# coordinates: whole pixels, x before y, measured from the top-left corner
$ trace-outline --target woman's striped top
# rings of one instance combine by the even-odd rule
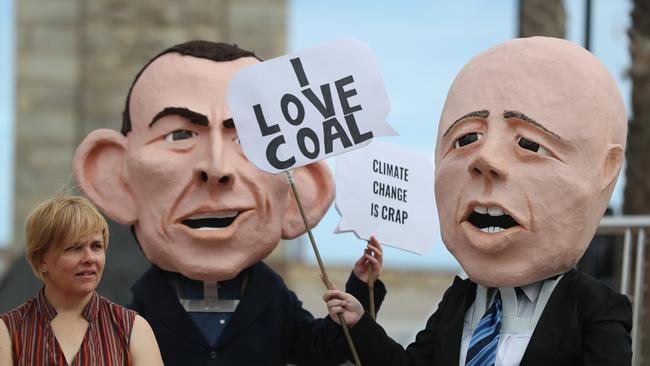
[[[131,365],[131,358],[129,352],[129,342],[132,328],[135,318],[135,312],[114,303],[94,292],[91,298],[83,310],[82,315],[89,323],[87,330],[80,347],[70,366]],[[47,301],[43,288],[37,295],[18,307],[0,316],[8,328],[12,343],[13,365],[55,365],[59,366],[67,365],[64,355],[54,335],[50,323],[55,317],[57,313],[53,306]]]

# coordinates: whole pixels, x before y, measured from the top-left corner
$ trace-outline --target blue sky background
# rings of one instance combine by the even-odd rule
[[[331,0],[326,2],[289,0],[288,51],[295,51],[345,37],[356,38],[366,43],[373,49],[393,107],[387,121],[401,133],[399,137],[384,140],[432,155],[439,116],[448,89],[455,75],[471,57],[488,48],[516,36],[517,28],[517,0],[484,1],[476,0],[398,2],[359,0],[355,1]],[[0,0],[0,243],[8,242],[11,237],[13,200],[14,122],[14,17],[13,0]],[[627,32],[631,2],[622,0],[593,0],[592,50],[606,65],[617,80],[629,109],[630,81],[624,76],[629,60]],[[326,264],[351,263],[361,252],[365,244],[352,234],[332,234],[340,218],[333,207],[314,233]],[[458,264],[439,241],[430,252],[421,256],[386,247],[385,266],[390,267],[424,269],[457,270]],[[566,0],[567,12],[567,38],[577,43],[583,44],[584,0]],[[622,203],[622,180],[620,180],[613,198],[614,209],[619,209]],[[307,261],[315,261],[308,244],[301,248]]]
[[[0,247],[8,244],[12,234],[13,212],[14,132],[14,51],[14,17],[13,0],[0,0]]]

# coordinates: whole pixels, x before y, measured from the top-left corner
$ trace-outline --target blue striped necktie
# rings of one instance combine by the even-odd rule
[[[497,348],[502,319],[502,307],[500,294],[497,290],[493,303],[481,319],[471,338],[465,362],[465,366],[493,366],[496,360]]]

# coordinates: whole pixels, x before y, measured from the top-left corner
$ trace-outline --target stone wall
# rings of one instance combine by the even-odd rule
[[[79,78],[78,39],[78,2],[74,0],[54,0],[50,1],[16,0],[17,21],[16,40],[16,100],[15,183],[14,241],[20,248],[24,242],[24,217],[40,200],[55,193],[67,182],[70,175],[71,157],[74,151],[77,120],[77,91]]]
[[[75,185],[71,163],[76,146],[91,131],[98,128],[120,129],[125,97],[136,72],[160,51],[174,44],[193,39],[201,39],[237,43],[240,47],[254,51],[263,59],[285,54],[287,0],[154,0],[16,0],[16,56],[16,107],[14,243],[8,252],[0,252],[0,313],[10,309],[34,294],[42,284],[33,276],[24,258],[24,220],[30,210],[43,200]],[[118,302],[125,303],[130,298],[129,288],[148,265],[128,229],[118,224],[110,223],[112,238],[100,292]],[[282,246],[270,259],[282,272],[286,256]],[[10,265],[4,265],[6,256]]]
[[[241,47],[256,51],[261,58],[268,58],[284,54],[286,46],[286,0],[189,0],[183,1],[161,0],[15,0],[17,17],[16,139],[14,241],[19,252],[24,242],[24,220],[29,210],[42,200],[55,194],[65,186],[74,185],[71,175],[71,160],[76,146],[89,131],[102,127],[119,129],[125,96],[135,73],[157,52],[173,44],[192,39],[204,39],[238,43]]]

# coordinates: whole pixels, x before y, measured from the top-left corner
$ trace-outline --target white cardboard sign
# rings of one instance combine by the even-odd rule
[[[436,234],[439,227],[434,195],[434,168],[432,160],[428,155],[376,140],[367,146],[350,153],[336,157],[336,208],[341,217],[336,233],[353,231],[360,239],[368,240],[372,234],[383,244],[421,254],[430,249],[436,239]]]
[[[360,41],[345,39],[293,54],[286,55],[244,68],[235,74],[230,84],[228,95],[229,106],[241,145],[247,158],[259,168],[267,172],[276,173],[305,165],[364,146],[377,136],[398,134],[385,121],[391,107],[371,49]]]

